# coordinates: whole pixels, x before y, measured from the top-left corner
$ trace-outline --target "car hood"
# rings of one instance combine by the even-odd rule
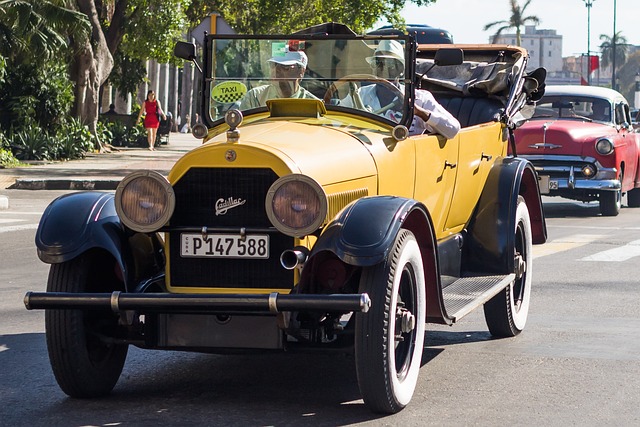
[[[515,134],[517,151],[517,155],[563,154],[584,155],[592,152],[593,144],[598,139],[615,133],[615,129],[611,126],[598,123],[592,123],[573,120],[530,120],[515,130]]]
[[[270,167],[280,176],[290,173],[300,173],[312,177],[322,185],[327,185],[377,175],[377,168],[370,148],[372,139],[379,140],[390,137],[388,131],[360,129],[329,121],[312,119],[314,120],[277,121],[265,120],[239,127],[240,135],[238,142],[228,142],[225,132],[216,136],[200,147],[190,152],[177,162],[169,177],[170,181],[176,179],[190,167]],[[233,151],[234,160],[230,160],[229,150]]]

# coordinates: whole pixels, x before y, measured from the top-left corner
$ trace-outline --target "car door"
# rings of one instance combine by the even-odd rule
[[[459,143],[459,136],[449,140],[439,135],[420,135],[410,138],[415,141],[416,167],[414,198],[424,203],[427,207],[433,220],[435,231],[438,239],[444,235],[444,223],[448,215],[456,179]]]
[[[459,134],[459,146],[457,164],[457,176],[451,204],[445,225],[445,230],[451,232],[458,232],[467,224],[476,205],[486,181],[491,166],[498,156],[503,155],[506,144],[506,134],[503,130],[502,125],[498,123],[491,123],[463,129]]]

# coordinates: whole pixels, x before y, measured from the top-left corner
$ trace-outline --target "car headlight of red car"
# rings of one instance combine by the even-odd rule
[[[123,224],[132,230],[139,232],[153,232],[165,225],[169,220],[175,208],[175,194],[172,187],[166,178],[155,171],[142,170],[131,173],[122,180],[117,187],[115,197],[116,211]]]
[[[312,178],[299,174],[292,174],[282,177],[272,184],[267,194],[265,204],[267,214],[274,227],[284,234],[294,237],[302,237],[312,233],[318,229],[325,220],[327,213],[327,198],[321,186]]]
[[[600,154],[603,155],[607,155],[611,154],[614,150],[614,145],[612,141],[610,139],[606,138],[602,138],[598,140],[597,139],[595,146],[596,151]]]

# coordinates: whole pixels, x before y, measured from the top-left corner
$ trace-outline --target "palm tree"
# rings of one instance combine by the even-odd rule
[[[600,44],[602,63],[603,67],[607,67],[611,64],[616,64],[616,68],[619,68],[626,60],[628,52],[628,45],[626,37],[622,36],[620,32],[616,32],[613,38],[605,34],[600,35],[601,44]],[[614,44],[615,46],[615,54],[614,51]]]
[[[539,24],[540,20],[537,16],[525,16],[525,11],[531,2],[533,0],[526,0],[522,6],[519,5],[517,0],[510,0],[511,15],[509,20],[496,21],[485,25],[483,30],[486,31],[496,26],[500,26],[495,33],[493,37],[493,42],[495,43],[503,31],[513,28],[516,28],[516,35],[517,45],[521,46],[521,27],[528,23]]]
[[[88,36],[89,24],[86,16],[76,11],[65,8],[63,0],[0,0],[0,55],[10,59],[36,57],[40,60],[52,59],[59,50],[68,46],[68,36],[84,37]]]

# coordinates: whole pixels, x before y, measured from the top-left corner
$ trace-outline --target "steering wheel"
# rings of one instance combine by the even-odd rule
[[[352,98],[355,108],[366,110],[355,85],[355,81],[372,81],[376,84],[380,84],[384,88],[389,90],[394,96],[394,100],[390,103],[372,113],[380,115],[394,107],[399,108],[402,104],[404,97],[403,93],[395,86],[388,81],[384,79],[371,74],[350,74],[339,79],[332,83],[327,90],[322,100],[327,104],[340,87],[346,84],[350,85],[349,93]]]

